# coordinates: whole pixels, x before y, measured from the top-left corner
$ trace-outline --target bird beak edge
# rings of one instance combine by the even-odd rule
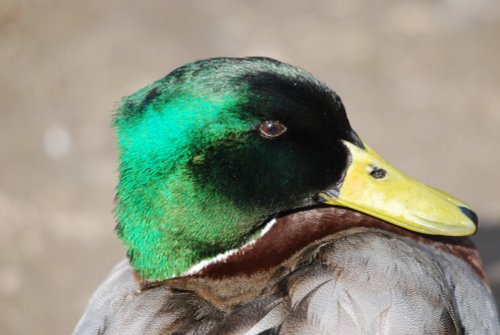
[[[459,200],[445,193],[421,183],[405,175],[384,160],[368,146],[361,148],[347,141],[343,141],[350,155],[350,161],[341,181],[332,188],[319,194],[321,201],[326,204],[350,208],[415,232],[433,235],[458,236],[465,236],[473,234],[477,231],[478,218],[471,208]]]

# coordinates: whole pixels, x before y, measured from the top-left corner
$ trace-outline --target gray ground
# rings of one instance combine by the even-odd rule
[[[113,188],[116,182],[115,152],[109,118],[118,100],[182,64],[196,59],[217,56],[267,55],[306,68],[331,85],[343,98],[353,125],[363,139],[397,167],[420,180],[446,191],[471,204],[482,218],[483,226],[476,240],[483,254],[494,288],[500,291],[500,177],[500,155],[497,147],[500,142],[500,2],[492,0],[404,1],[360,0],[338,1],[268,1],[150,1],[141,6],[139,1],[98,0],[76,1],[50,0],[29,1],[1,0],[0,5],[0,254],[0,334],[64,334],[70,332],[93,290],[113,264],[123,257],[123,250],[113,234]]]

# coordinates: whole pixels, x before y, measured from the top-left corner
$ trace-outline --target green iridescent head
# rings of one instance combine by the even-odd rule
[[[124,99],[115,118],[119,149],[120,173],[116,204],[117,233],[126,246],[132,264],[142,278],[152,281],[161,280],[184,273],[195,264],[229,250],[237,248],[254,238],[269,220],[290,211],[322,203],[349,207],[419,233],[460,236],[471,234],[476,230],[477,218],[469,207],[448,195],[427,187],[407,177],[389,165],[359,139],[349,124],[340,98],[331,90],[307,72],[269,58],[216,58],[188,64]]]
[[[286,64],[267,58],[247,58],[241,59],[219,58],[195,62],[182,67],[123,100],[115,118],[119,151],[120,182],[117,188],[116,218],[118,223],[117,233],[127,247],[132,264],[142,277],[152,280],[160,280],[182,273],[195,263],[241,245],[250,239],[268,219],[284,211],[317,204],[317,194],[339,179],[347,160],[347,153],[340,139],[360,143],[349,125],[340,99],[328,88],[308,73]],[[325,156],[325,146],[331,154]]]

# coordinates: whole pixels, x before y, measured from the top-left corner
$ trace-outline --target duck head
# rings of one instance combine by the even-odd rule
[[[141,277],[152,281],[161,280],[182,274],[200,261],[239,247],[258,237],[267,222],[289,211],[320,205],[345,206],[419,233],[455,236],[469,235],[476,231],[477,219],[469,207],[453,197],[419,183],[390,166],[359,138],[350,125],[340,98],[330,89],[307,72],[269,58],[216,58],[188,64],[124,99],[115,116],[119,154],[119,180],[115,213],[117,221],[117,234],[127,247],[131,263]]]

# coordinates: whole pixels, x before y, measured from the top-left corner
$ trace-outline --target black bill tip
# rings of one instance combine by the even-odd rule
[[[477,228],[478,224],[478,218],[477,214],[473,211],[465,207],[459,206],[459,208],[463,214],[467,216],[476,226]]]

